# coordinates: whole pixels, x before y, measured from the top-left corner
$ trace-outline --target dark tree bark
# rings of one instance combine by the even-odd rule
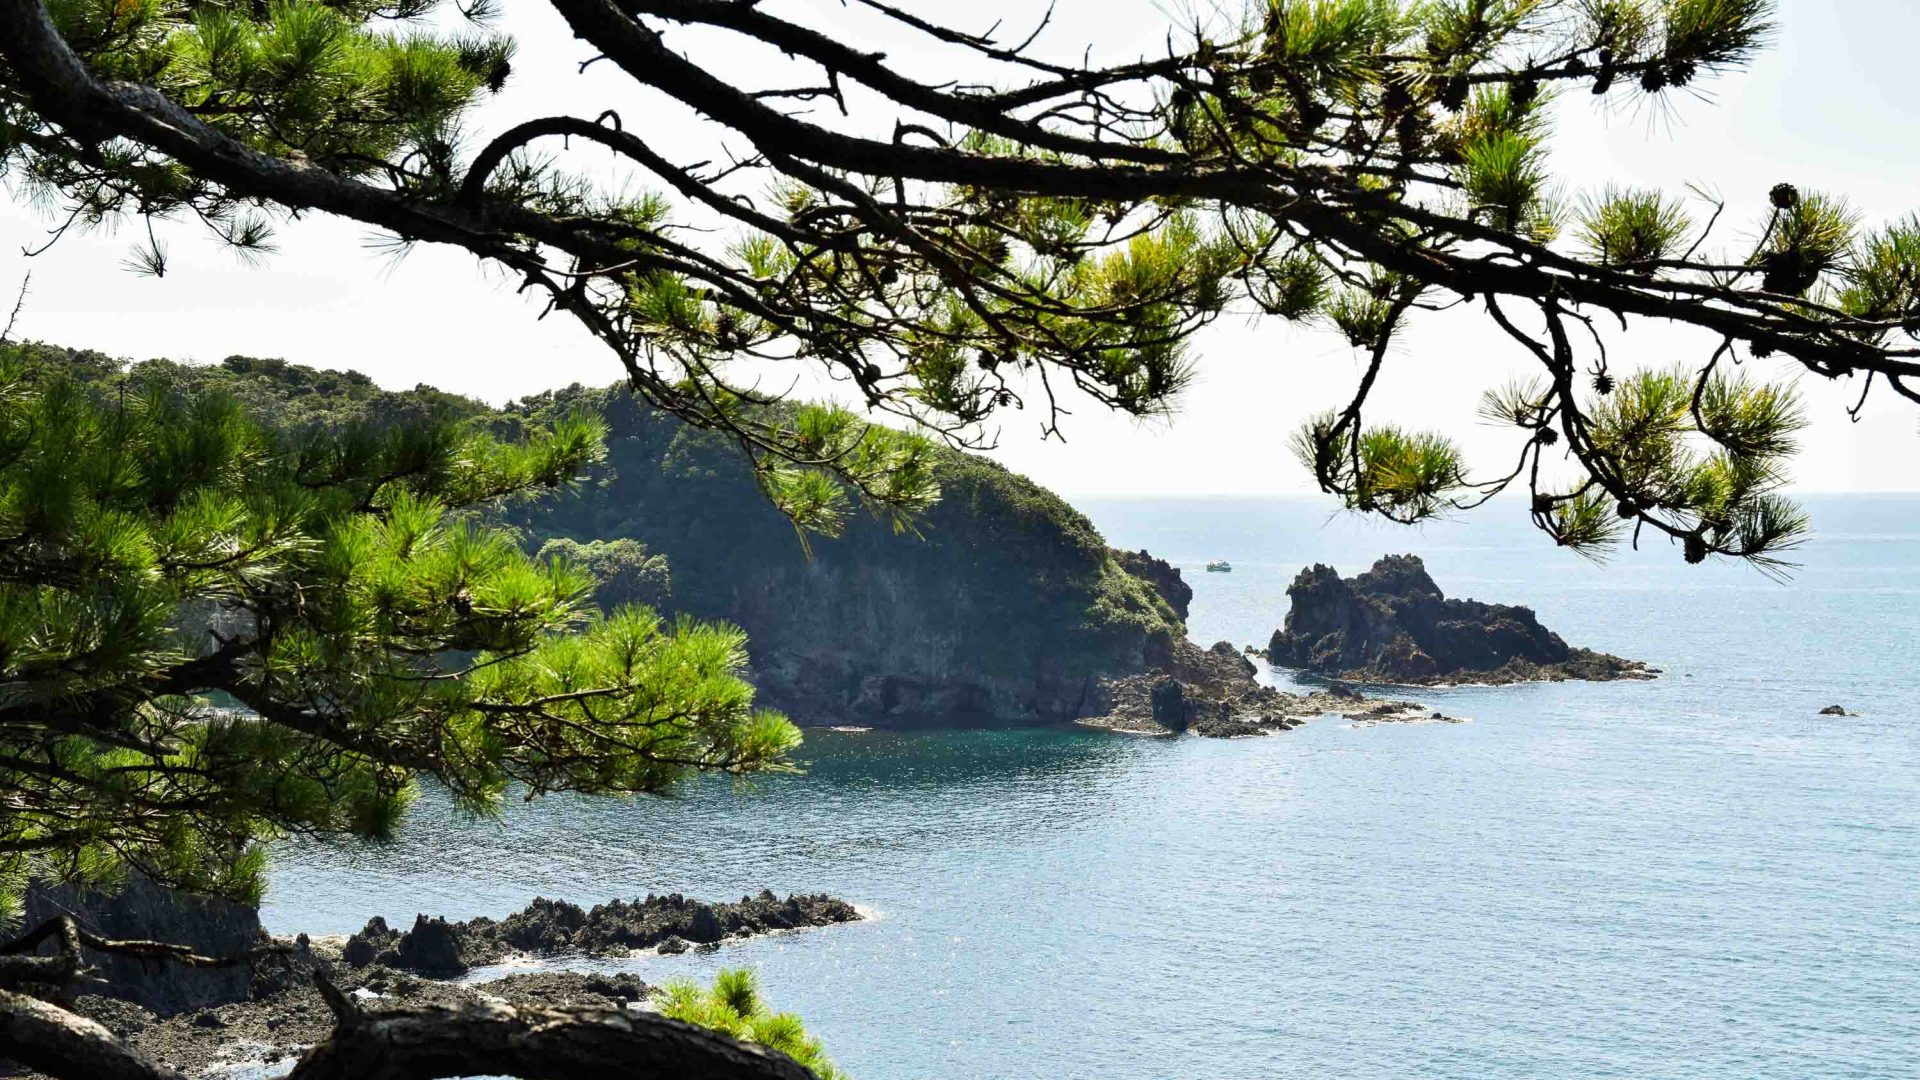
[[[188,1080],[183,1073],[154,1061],[120,1042],[103,1025],[47,1002],[7,990],[0,990],[0,1061],[11,1060],[61,1080]]]
[[[811,1080],[813,1074],[786,1056],[691,1025],[648,1013],[599,1009],[555,1010],[473,1004],[461,1009],[429,1008],[349,1015],[332,1038],[311,1050],[292,1071],[289,1080],[425,1080],[493,1073],[533,1080],[645,1080],[700,1077],[704,1080]]]

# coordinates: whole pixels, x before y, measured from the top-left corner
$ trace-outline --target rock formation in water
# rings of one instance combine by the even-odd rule
[[[375,965],[437,976],[457,975],[472,967],[497,963],[512,955],[550,956],[564,954],[620,956],[647,949],[669,952],[772,932],[858,921],[860,917],[851,904],[823,895],[790,895],[784,900],[767,890],[734,903],[705,903],[676,894],[600,904],[589,910],[561,901],[535,899],[526,909],[498,921],[484,917],[458,923],[419,915],[409,931],[395,931],[379,916],[345,942],[341,959],[351,967]]]
[[[1300,572],[1287,592],[1293,604],[1282,628],[1273,634],[1266,653],[1271,663],[1349,680],[1424,685],[1457,682],[1500,683],[1577,680],[1648,679],[1658,673],[1640,663],[1566,644],[1558,635],[1542,626],[1529,608],[1445,598],[1416,555],[1382,557],[1370,570],[1350,579],[1341,579],[1333,568],[1319,564]]]
[[[1304,726],[1309,719],[1332,715],[1367,725],[1432,719],[1451,721],[1413,702],[1371,699],[1341,684],[1312,694],[1287,693],[1259,682],[1255,665],[1226,641],[1205,650],[1182,639],[1164,665],[1153,670],[1102,682],[1099,689],[1100,713],[1081,720],[1084,725],[1131,734],[1166,736],[1187,733],[1216,738],[1234,738],[1276,734]]]

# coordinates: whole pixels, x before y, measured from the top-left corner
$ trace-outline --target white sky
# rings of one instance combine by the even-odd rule
[[[419,248],[397,264],[368,248],[368,231],[340,220],[306,219],[281,229],[280,252],[263,267],[247,267],[185,224],[164,232],[172,263],[166,279],[139,278],[122,268],[133,234],[72,236],[34,260],[15,254],[43,239],[49,220],[16,201],[0,203],[0,289],[7,297],[27,269],[34,282],[17,334],[124,355],[210,362],[238,353],[362,371],[395,389],[423,382],[496,402],[573,382],[610,383],[621,375],[613,356],[562,315],[535,322],[536,307],[461,251]],[[1561,102],[1555,164],[1575,194],[1614,182],[1682,190],[1689,181],[1722,192],[1731,208],[1717,236],[1730,243],[1751,236],[1769,188],[1779,181],[1846,194],[1873,225],[1920,209],[1920,125],[1912,95],[1911,42],[1920,39],[1920,5],[1906,0],[1780,0],[1781,40],[1748,72],[1707,84],[1713,103],[1668,94],[1679,107],[1660,116],[1633,105],[1602,112],[1585,93]],[[1275,493],[1311,490],[1308,478],[1284,451],[1286,437],[1306,415],[1343,404],[1361,361],[1336,335],[1230,318],[1200,340],[1201,376],[1172,421],[1145,425],[1082,407],[1066,424],[1068,444],[1040,442],[1036,416],[1006,414],[995,457],[1065,494]],[[610,105],[668,156],[690,163],[715,154],[714,129],[657,98],[634,92],[604,63],[579,76],[574,65],[589,54],[541,0],[505,0],[500,27],[521,40],[514,82],[477,119],[485,132],[556,111],[591,117]],[[1473,411],[1481,389],[1527,367],[1523,356],[1478,313],[1425,317],[1389,361],[1368,419],[1449,430],[1489,472],[1518,448],[1512,434],[1479,425]],[[1920,410],[1880,393],[1857,425],[1845,417],[1858,387],[1803,381],[1815,421],[1795,470],[1798,488],[1837,491],[1920,491]],[[1143,0],[1062,0],[1041,44],[1070,61],[1091,41],[1096,62],[1160,53],[1179,9]],[[943,54],[907,55],[914,46],[829,0],[765,0],[762,7],[840,29],[844,39],[883,49],[912,73],[939,69]],[[920,0],[909,9],[978,31],[1005,17],[1007,38],[1022,37],[1046,6],[1033,0],[978,0],[964,4]],[[1705,356],[1700,339],[1662,326],[1639,325],[1614,341],[1616,369]],[[668,39],[718,68],[766,78],[767,56],[715,53],[684,33]]]

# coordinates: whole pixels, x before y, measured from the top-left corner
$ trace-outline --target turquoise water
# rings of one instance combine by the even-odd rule
[[[1551,549],[1510,508],[1416,533],[1327,518],[1319,500],[1094,502],[1085,506],[1112,542],[1172,558],[1195,584],[1194,637],[1261,644],[1285,614],[1285,584],[1308,561],[1355,572],[1386,551],[1418,551],[1448,594],[1531,604],[1571,641],[1654,662],[1669,673],[1656,683],[1444,689],[1416,696],[1472,723],[1355,728],[1334,720],[1261,741],[1143,740],[1073,731],[810,734],[809,773],[740,790],[708,782],[669,802],[546,801],[490,825],[457,820],[429,800],[395,849],[355,856],[307,847],[281,853],[265,917],[277,930],[350,931],[372,914],[502,915],[540,894],[585,901],[665,890],[720,898],[762,889],[833,892],[871,912],[867,922],[729,946],[717,953],[619,962],[655,980],[745,963],[759,969],[777,1004],[797,1010],[859,1080],[891,1078],[1620,1077],[1887,1077],[1920,1075],[1920,530],[1920,498],[1813,499],[1819,536],[1786,586],[1739,567],[1688,568],[1671,549],[1623,555],[1605,572]],[[1864,715],[1840,720],[1815,715],[1836,702]],[[1232,575],[1198,572],[1214,556],[1233,560]]]

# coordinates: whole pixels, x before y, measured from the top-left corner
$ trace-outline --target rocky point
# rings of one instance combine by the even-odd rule
[[[1461,682],[1497,684],[1536,681],[1651,679],[1659,672],[1641,663],[1588,649],[1570,647],[1559,635],[1544,627],[1530,608],[1446,598],[1416,555],[1389,556],[1379,559],[1369,571],[1343,580],[1333,568],[1321,564],[1302,570],[1287,591],[1292,604],[1283,627],[1272,635],[1266,655],[1273,664],[1347,680],[1420,685]]]

